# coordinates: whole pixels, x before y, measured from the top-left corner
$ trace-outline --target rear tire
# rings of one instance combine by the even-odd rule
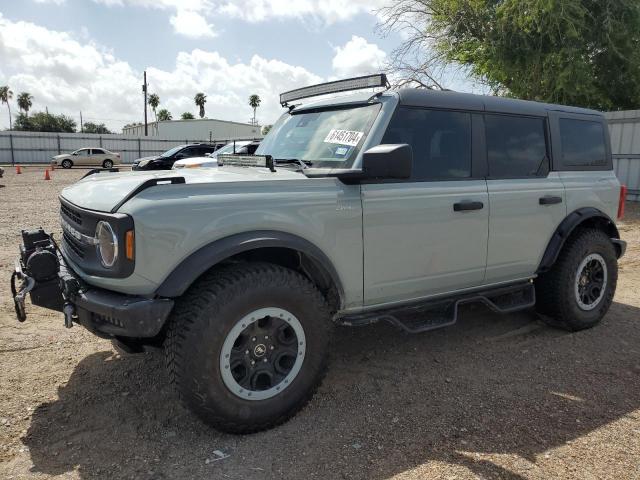
[[[231,433],[251,433],[279,425],[293,416],[311,399],[326,372],[328,346],[332,328],[328,306],[322,294],[307,278],[292,270],[272,264],[258,263],[232,266],[204,274],[177,303],[172,314],[165,344],[166,363],[170,379],[184,403],[207,423],[220,430]]]
[[[102,165],[104,169],[111,169],[113,166],[113,161],[109,160],[104,160]]]
[[[73,163],[71,160],[66,159],[61,162],[61,164],[62,168],[66,169],[70,169],[72,167]]]
[[[610,308],[616,289],[618,271],[616,251],[611,241],[603,231],[595,229],[585,229],[570,238],[562,250],[554,266],[536,280],[537,310],[547,324],[570,331],[577,331],[593,327],[598,324]]]

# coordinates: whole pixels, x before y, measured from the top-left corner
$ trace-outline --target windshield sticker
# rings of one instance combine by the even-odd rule
[[[344,130],[332,129],[327,136],[324,141],[326,143],[330,143],[343,145],[356,146],[362,138],[365,132]]]
[[[336,156],[344,156],[349,152],[350,148],[346,147],[337,147],[334,153],[335,153]]]

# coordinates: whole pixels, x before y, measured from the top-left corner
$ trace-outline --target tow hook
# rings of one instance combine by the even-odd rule
[[[16,268],[11,277],[11,289],[14,301],[14,305],[18,321],[23,323],[26,319],[25,297],[34,287],[36,283],[34,279],[24,274],[17,264]],[[20,280],[22,282],[19,289],[16,288],[16,280]]]
[[[73,304],[67,301],[65,303],[63,307],[64,319],[64,323],[66,328],[72,328],[73,326],[73,318],[75,314],[75,308]]]

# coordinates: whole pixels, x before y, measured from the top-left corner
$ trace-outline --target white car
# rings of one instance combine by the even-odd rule
[[[188,158],[176,161],[173,165],[172,169],[191,168],[217,168],[217,154],[253,154],[259,145],[259,141],[236,141],[229,143],[207,156]]]

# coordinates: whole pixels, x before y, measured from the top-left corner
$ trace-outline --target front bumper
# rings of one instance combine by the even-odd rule
[[[67,264],[61,253],[56,248],[59,264],[57,276],[41,283],[34,279],[39,276],[36,272],[31,272],[25,267],[24,254],[16,263],[16,268],[12,278],[12,289],[19,321],[25,321],[24,306],[26,294],[29,293],[32,304],[63,312],[65,316],[65,325],[69,327],[74,323],[80,324],[96,335],[104,337],[124,337],[147,338],[154,337],[160,333],[174,305],[174,301],[166,298],[149,298],[119,293],[86,284]],[[16,280],[21,280],[21,287],[17,289]]]

